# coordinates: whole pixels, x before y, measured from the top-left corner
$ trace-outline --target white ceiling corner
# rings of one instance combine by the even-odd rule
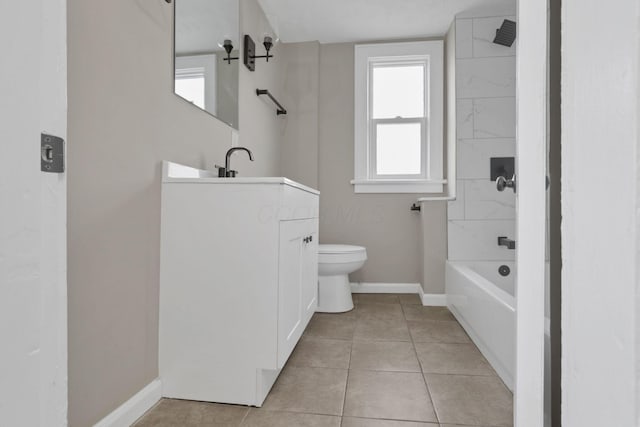
[[[363,41],[420,38],[443,37],[456,16],[494,16],[515,14],[515,0],[321,0],[258,0],[273,28],[283,42],[294,42],[317,41],[321,43],[356,42]]]

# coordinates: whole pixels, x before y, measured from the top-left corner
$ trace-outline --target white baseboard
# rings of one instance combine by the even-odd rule
[[[93,426],[96,427],[129,427],[145,413],[150,409],[161,399],[162,391],[161,379],[156,379],[100,421]]]
[[[379,283],[358,282],[354,283],[351,283],[351,289],[352,293],[380,293],[419,294],[421,293],[421,285],[418,283]]]
[[[424,294],[422,287],[419,283],[381,283],[357,282],[355,283],[351,283],[351,289],[352,293],[389,293],[412,294],[417,294],[419,295],[424,306],[447,306],[447,298],[446,294]]]
[[[421,293],[421,298],[423,306],[447,306],[447,294],[431,294]]]

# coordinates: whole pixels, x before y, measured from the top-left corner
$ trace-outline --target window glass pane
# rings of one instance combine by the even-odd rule
[[[197,76],[199,77],[176,78],[175,83],[175,91],[178,95],[199,107],[203,109],[205,108],[205,81],[204,76]]]
[[[424,117],[424,79],[425,65],[374,65],[372,72],[372,87],[373,119],[402,117],[407,118]]]
[[[377,131],[376,150],[376,170],[377,175],[417,175],[421,174],[421,123],[403,123],[401,124],[378,124],[376,127]]]

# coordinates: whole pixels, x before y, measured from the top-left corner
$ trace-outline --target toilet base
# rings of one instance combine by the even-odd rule
[[[342,275],[326,276],[319,276],[318,297],[318,303],[317,312],[332,313],[338,313],[350,311],[354,308],[350,283],[347,274]]]

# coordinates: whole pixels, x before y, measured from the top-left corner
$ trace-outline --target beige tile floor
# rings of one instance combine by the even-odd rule
[[[452,315],[446,308],[420,306],[418,295],[354,294],[355,310],[342,314],[315,314],[308,327],[266,400],[262,408],[164,399],[137,422],[136,427],[204,427],[214,426],[235,427],[439,427],[476,426],[489,427],[512,426],[512,394],[504,385]]]

